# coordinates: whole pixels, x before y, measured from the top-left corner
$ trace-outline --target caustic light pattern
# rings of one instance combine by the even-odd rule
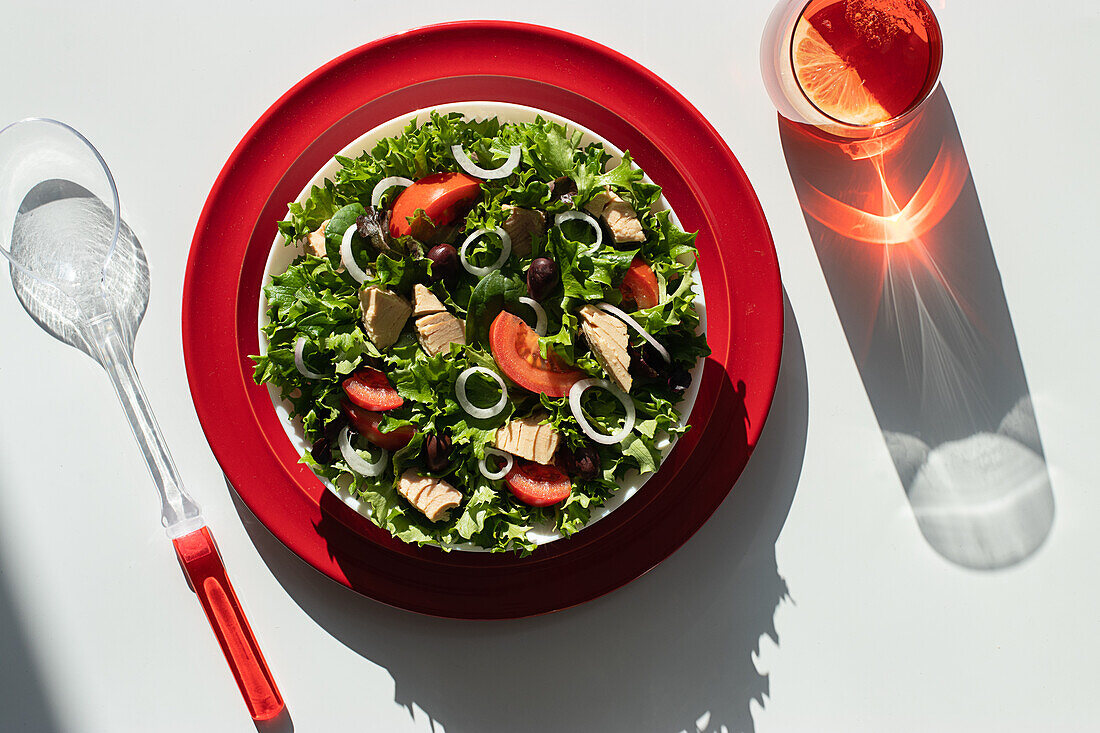
[[[964,150],[942,89],[914,123],[886,137],[858,143],[823,140],[800,126],[781,122],[785,153],[814,244],[871,403],[920,528],[928,543],[946,558],[962,566],[988,569],[1013,565],[1037,550],[1049,532],[1053,520],[1054,500],[1027,384],[996,264]]]

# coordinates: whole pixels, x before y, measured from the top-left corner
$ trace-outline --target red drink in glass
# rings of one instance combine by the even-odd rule
[[[845,137],[870,137],[902,120],[920,104],[935,87],[942,58],[942,39],[937,21],[925,0],[792,0],[775,8],[762,44],[762,67],[768,90],[781,113],[790,119],[815,125]]]

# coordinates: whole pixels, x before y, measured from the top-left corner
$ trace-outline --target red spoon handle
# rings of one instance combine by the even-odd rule
[[[268,720],[276,716],[285,706],[229,580],[212,537],[205,526],[173,541],[180,562],[205,612],[251,715],[254,720]]]

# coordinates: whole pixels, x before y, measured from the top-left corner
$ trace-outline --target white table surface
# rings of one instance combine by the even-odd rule
[[[947,47],[942,77],[966,148],[1035,407],[1056,503],[1054,526],[1040,550],[1020,565],[996,572],[967,571],[941,558],[921,536],[881,435],[803,221],[756,63],[759,36],[770,2],[638,4],[597,13],[592,3],[558,2],[522,12],[517,2],[414,3],[177,3],[14,3],[4,11],[2,124],[29,115],[55,116],[76,126],[97,145],[114,170],[127,216],[150,260],[153,291],[134,357],[185,480],[200,500],[298,731],[965,731],[1096,730],[1100,716],[1100,531],[1100,491],[1096,491],[1098,348],[1097,89],[1092,73],[1100,13],[1091,2],[983,4],[950,0],[939,11]],[[721,132],[746,169],[771,224],[788,297],[788,335],[776,402],[757,450],[735,491],[699,533],[662,565],[620,591],[566,612],[517,622],[467,623],[423,618],[369,601],[319,575],[279,544],[228,491],[195,416],[180,350],[181,279],[195,222],[214,178],[241,135],[280,93],[324,62],[378,36],[439,20],[498,16],[553,25],[591,37],[640,61],[685,94]],[[139,457],[106,379],[92,361],[40,332],[5,285],[0,288],[0,380],[6,386],[0,420],[0,731],[245,731],[253,727],[202,614],[179,574]]]

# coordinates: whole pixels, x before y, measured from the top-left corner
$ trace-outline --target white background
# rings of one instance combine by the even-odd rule
[[[12,3],[4,11],[2,124],[29,115],[49,115],[71,122],[96,144],[114,170],[127,216],[150,260],[153,291],[134,357],[184,477],[202,504],[298,731],[802,731],[1095,730],[1100,714],[1100,534],[1097,530],[1098,281],[1095,41],[1100,14],[1092,3],[957,2],[938,9],[947,46],[942,77],[969,157],[1036,410],[1057,508],[1052,534],[1033,557],[1008,571],[964,571],[936,554],[918,532],[836,315],[786,169],[774,114],[760,81],[756,50],[770,2],[611,4],[557,2],[522,11],[518,2],[408,3]],[[263,111],[292,84],[333,57],[385,33],[459,17],[499,17],[549,24],[588,36],[638,60],[679,89],[722,133],[756,188],[773,231],[789,302],[785,359],[772,416],[745,475],[711,521],[667,562],[626,588],[573,610],[515,623],[466,623],[429,619],[384,607],[331,583],[288,552],[235,500],[205,442],[189,397],[180,344],[181,287],[189,243],[206,194],[236,142]],[[137,451],[105,377],[91,360],[40,332],[6,286],[0,287],[0,684],[0,731],[247,731],[253,727],[200,610],[180,575]]]

